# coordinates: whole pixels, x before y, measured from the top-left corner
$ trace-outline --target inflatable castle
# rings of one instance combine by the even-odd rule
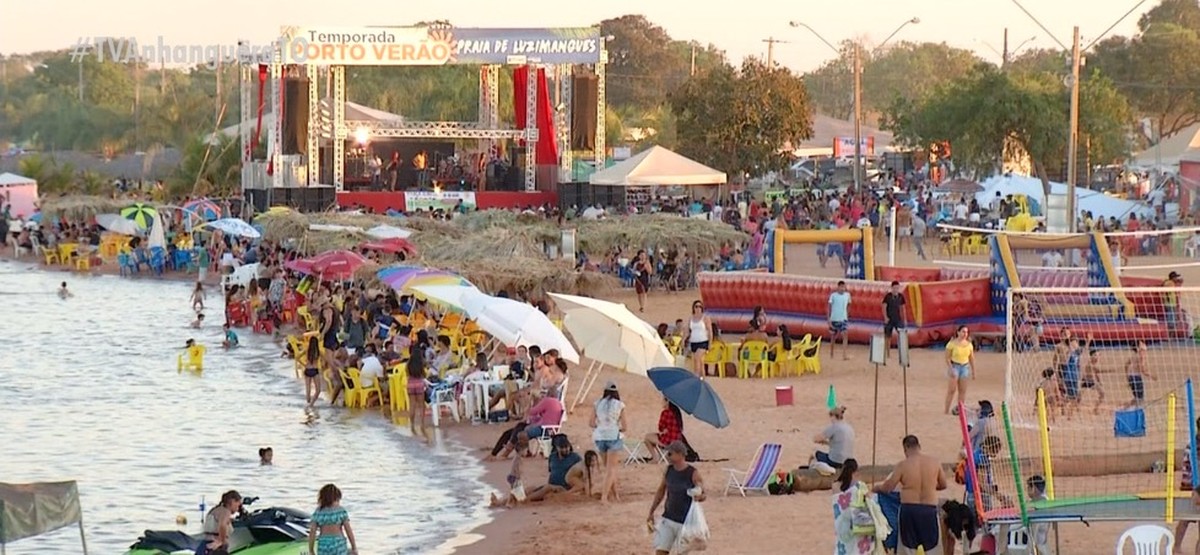
[[[1056,235],[1036,234],[996,234],[989,236],[990,268],[911,268],[874,265],[871,228],[829,230],[773,231],[767,242],[768,266],[765,271],[701,272],[698,276],[700,295],[711,318],[723,332],[745,333],[755,306],[764,306],[770,317],[770,334],[782,323],[793,336],[828,335],[828,300],[838,281],[845,281],[851,295],[849,340],[864,344],[883,330],[882,301],[893,280],[901,282],[906,302],[904,309],[910,346],[925,346],[947,341],[959,325],[970,325],[973,331],[998,332],[1006,331],[1008,290],[1012,287],[1062,288],[1062,294],[1043,295],[1044,336],[1054,338],[1062,325],[1093,334],[1098,341],[1160,340],[1169,337],[1167,323],[1145,317],[1164,313],[1162,294],[1087,293],[1078,290],[1099,287],[1159,287],[1162,279],[1118,275],[1107,243],[1101,234]],[[784,254],[789,245],[811,245],[820,250],[839,242],[845,266],[845,278],[824,278],[789,274]],[[1076,249],[1087,258],[1087,270],[1018,268],[1014,250],[1055,250]]]

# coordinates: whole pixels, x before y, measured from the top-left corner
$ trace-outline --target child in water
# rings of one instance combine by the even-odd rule
[[[205,317],[203,313],[199,313],[194,321],[189,325],[195,329],[199,329],[203,322]]]
[[[239,339],[236,333],[231,328],[229,323],[225,323],[223,326],[225,338],[222,344],[223,348],[228,349],[239,347]]]
[[[273,465],[273,449],[270,447],[265,447],[258,450],[260,461],[260,466],[268,466]]]
[[[73,293],[68,290],[66,281],[62,282],[59,290],[58,291],[58,295],[61,299],[65,299],[73,297]]]
[[[191,296],[191,299],[193,310],[200,313],[204,308],[204,302],[206,295],[201,281],[197,281]]]

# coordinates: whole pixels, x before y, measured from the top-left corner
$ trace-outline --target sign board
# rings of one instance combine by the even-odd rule
[[[460,202],[468,210],[473,210],[477,208],[475,192],[445,191],[438,192],[432,191],[404,191],[405,207],[406,212],[443,210],[448,212],[453,211],[457,208]]]
[[[561,242],[562,258],[573,263],[575,262],[576,254],[576,229],[569,229],[561,231]]]
[[[886,364],[887,345],[885,336],[881,334],[871,335],[869,355],[869,362],[875,364]]]
[[[431,26],[407,27],[364,27],[350,28],[316,26],[312,27],[285,27],[280,43],[284,50],[283,63],[352,66],[419,66],[561,64],[597,64],[601,62],[602,40],[599,27],[563,28],[462,28]]]
[[[854,137],[835,137],[833,143],[833,157],[837,158],[850,157],[854,156]],[[860,137],[861,155],[866,156],[874,156],[874,136]]]
[[[901,367],[906,368],[910,366],[909,351],[909,340],[906,328],[902,328],[898,334],[898,341],[897,345],[898,351],[899,363]]]

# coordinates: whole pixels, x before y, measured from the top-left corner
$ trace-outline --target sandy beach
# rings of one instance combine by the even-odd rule
[[[729,412],[732,424],[720,430],[685,416],[685,433],[704,461],[696,464],[709,487],[705,508],[712,535],[709,553],[830,553],[833,549],[831,497],[826,491],[785,496],[723,496],[727,468],[744,470],[760,444],[773,441],[784,446],[780,469],[804,465],[815,447],[810,438],[828,423],[825,406],[828,387],[835,387],[839,403],[848,408],[846,419],[857,429],[856,458],[863,464],[891,464],[903,457],[899,441],[907,432],[919,436],[927,452],[948,463],[955,461],[962,441],[957,418],[941,414],[946,383],[941,349],[914,349],[908,375],[908,415],[904,410],[901,372],[897,366],[880,368],[878,416],[873,415],[875,375],[864,346],[852,345],[848,362],[822,352],[822,374],[773,379],[712,379]],[[665,467],[657,464],[624,465],[619,471],[620,500],[609,505],[571,495],[493,512],[494,519],[460,540],[474,542],[453,551],[465,555],[540,553],[651,553],[650,540],[644,524],[652,496]],[[580,452],[593,448],[588,421],[591,406],[605,380],[615,380],[627,405],[630,438],[654,431],[662,400],[646,378],[605,369],[588,399],[569,416],[563,428]],[[1120,533],[1131,523],[1062,524],[1061,543],[1064,553],[1097,553],[1110,551]],[[1004,397],[1004,354],[985,349],[977,355],[978,375],[970,385],[969,400],[989,399],[998,406]],[[651,325],[686,317],[698,290],[676,293],[652,292],[643,317]],[[505,425],[446,425],[448,436],[469,446],[482,458]],[[486,462],[485,482],[500,493],[508,490],[504,480],[511,462]],[[543,458],[523,464],[526,484],[544,483],[546,472]],[[775,406],[775,386],[792,385],[795,398],[793,406]],[[934,261],[920,261],[909,251],[897,255],[897,266],[934,266]],[[637,307],[632,290],[615,291],[606,298]],[[1165,257],[1138,257],[1130,265],[1169,264],[1173,260]],[[571,400],[586,368],[585,364],[572,368]],[[1200,269],[1183,267],[1180,271],[1190,283],[1200,282]],[[952,483],[942,498],[961,499],[963,487]],[[1166,271],[1134,271],[1130,274],[1154,277]],[[960,257],[955,260],[983,263],[983,257]],[[479,500],[485,502],[489,491],[482,491]],[[41,266],[30,257],[21,262]]]
[[[731,426],[719,430],[686,416],[684,433],[705,462],[696,463],[709,488],[705,509],[712,534],[708,552],[723,554],[784,553],[830,553],[834,550],[831,496],[827,491],[783,496],[722,494],[727,478],[726,468],[745,470],[760,443],[773,442],[783,445],[781,467],[793,468],[806,462],[815,447],[810,438],[828,424],[825,403],[829,386],[834,386],[839,403],[848,407],[846,418],[856,429],[856,457],[861,464],[893,464],[903,457],[900,441],[907,432],[919,436],[926,452],[950,464],[955,461],[962,442],[958,418],[941,414],[946,385],[944,355],[942,349],[914,349],[908,375],[908,415],[904,417],[902,375],[898,366],[880,368],[877,427],[873,411],[875,372],[864,345],[851,345],[848,362],[822,352],[822,374],[772,379],[711,379],[730,413]],[[506,510],[494,510],[495,520],[476,531],[487,538],[456,552],[466,555],[538,553],[652,553],[651,544],[644,522],[664,467],[658,464],[640,464],[620,468],[620,501],[606,506],[571,495]],[[616,381],[627,406],[630,437],[654,432],[662,400],[647,379],[605,368],[596,387],[610,379]],[[1130,522],[1060,525],[1062,553],[1108,553]],[[967,395],[971,402],[988,399],[998,407],[1004,399],[1005,355],[986,348],[977,354],[978,376]],[[643,317],[651,325],[686,317],[698,290],[676,293],[652,292]],[[568,419],[563,429],[580,451],[591,448],[590,405],[600,393],[596,388]],[[497,425],[455,427],[462,441],[478,446],[482,457],[504,427]],[[510,462],[490,462],[488,482],[499,491],[507,490],[503,480]],[[524,466],[527,483],[542,483],[546,474],[543,458]],[[775,386],[790,385],[794,390],[794,406],[776,407]],[[897,266],[919,267],[937,265],[904,251],[897,254]],[[1166,257],[1136,257],[1129,265],[1169,264],[1179,260]],[[614,292],[608,299],[636,307],[636,298],[631,290]],[[962,500],[963,487],[952,481],[942,498]],[[1190,283],[1200,280],[1200,268],[1179,269]],[[955,257],[957,261],[984,263],[984,256]],[[1129,274],[1154,277],[1167,271],[1133,271]],[[828,275],[830,270],[811,269],[814,275]],[[1070,454],[1064,445],[1055,450]],[[1189,550],[1195,537],[1187,538]]]

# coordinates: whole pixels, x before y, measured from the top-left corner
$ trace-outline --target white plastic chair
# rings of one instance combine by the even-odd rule
[[[455,422],[461,421],[458,409],[458,402],[454,388],[448,388],[446,389],[439,389],[434,392],[433,403],[431,403],[432,421],[434,427],[440,426],[440,410],[444,407],[450,410]]]
[[[1134,555],[1158,555],[1162,553],[1171,554],[1174,550],[1175,539],[1172,532],[1167,528],[1156,525],[1139,525],[1125,531],[1117,542],[1116,555],[1124,555],[1126,552],[1124,548],[1127,542],[1133,541],[1134,546]]]
[[[1005,553],[1013,555],[1028,555],[1030,552],[1030,535],[1028,530],[1022,526],[1014,526],[1008,529]]]

